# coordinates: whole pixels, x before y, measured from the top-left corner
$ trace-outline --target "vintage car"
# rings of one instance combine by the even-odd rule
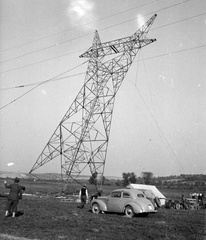
[[[92,212],[97,214],[101,212],[111,212],[124,213],[127,217],[131,218],[136,214],[141,214],[142,216],[146,216],[150,213],[154,213],[157,212],[154,207],[150,200],[148,200],[142,191],[135,189],[117,189],[113,191],[112,191],[109,196],[102,196],[95,198],[91,201],[91,206]]]

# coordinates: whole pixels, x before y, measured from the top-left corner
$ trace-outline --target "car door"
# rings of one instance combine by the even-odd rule
[[[129,201],[131,201],[131,196],[129,192],[125,192],[125,190],[122,194],[122,204],[121,202],[122,206],[122,207]]]
[[[121,202],[122,200],[121,195],[121,191],[114,191],[116,192],[112,192],[109,197],[108,199],[107,206],[107,210],[110,212],[121,212]]]

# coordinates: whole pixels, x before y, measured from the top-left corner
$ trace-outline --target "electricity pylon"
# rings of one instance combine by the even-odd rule
[[[84,58],[89,58],[88,67],[84,84],[80,91],[49,140],[45,147],[32,168],[30,173],[57,157],[61,159],[61,172],[66,175],[67,179],[77,179],[85,168],[89,167],[92,175],[96,177],[97,184],[101,190],[105,165],[107,151],[110,133],[113,110],[116,93],[119,89],[136,55],[140,49],[155,41],[157,39],[148,39],[146,36],[157,15],[155,14],[138,30],[131,36],[103,43],[101,43],[97,30],[95,32],[92,46],[84,53],[79,57]],[[113,58],[109,55],[117,55]]]

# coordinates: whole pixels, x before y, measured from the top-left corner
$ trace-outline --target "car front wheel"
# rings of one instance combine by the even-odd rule
[[[126,217],[131,218],[134,216],[134,212],[132,207],[130,206],[126,206],[125,209],[125,213]]]
[[[99,214],[100,213],[100,209],[98,204],[96,203],[95,202],[92,206],[92,212],[96,214]]]

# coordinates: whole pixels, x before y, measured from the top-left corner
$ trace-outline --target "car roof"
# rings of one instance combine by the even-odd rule
[[[116,189],[111,192],[121,191],[124,192],[128,192],[136,195],[137,194],[142,194],[144,193],[140,190],[136,189],[124,188],[126,189]]]

